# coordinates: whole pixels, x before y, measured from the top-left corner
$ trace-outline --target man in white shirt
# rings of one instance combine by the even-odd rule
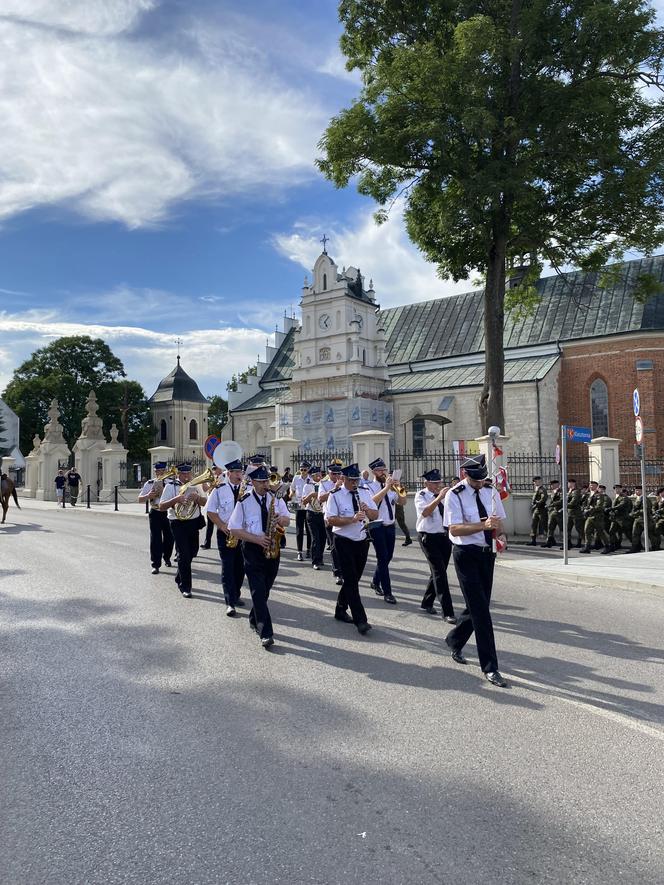
[[[421,547],[430,568],[430,577],[421,602],[421,609],[434,615],[434,602],[437,597],[441,604],[443,618],[447,623],[456,624],[456,620],[447,575],[447,570],[452,551],[452,546],[448,536],[448,532],[444,525],[444,500],[449,488],[443,481],[439,469],[433,469],[424,473],[425,487],[415,495],[415,505],[417,516],[416,526]]]
[[[159,499],[165,486],[162,478],[166,472],[167,463],[163,461],[154,464],[155,478],[147,480],[144,484],[138,496],[139,503],[149,502],[150,557],[152,568],[152,574],[158,574],[163,560],[164,566],[171,567],[171,558],[173,546],[173,538],[168,519],[167,514],[159,510]]]
[[[161,511],[166,511],[178,554],[178,569],[175,580],[183,597],[192,598],[192,588],[191,562],[198,552],[199,544],[199,522],[201,515],[200,507],[205,504],[206,498],[196,485],[182,493],[181,487],[191,481],[191,464],[181,463],[177,468],[179,477],[166,483],[160,500],[159,507]],[[177,519],[175,508],[182,504],[193,504],[192,513],[188,519]]]
[[[269,515],[273,501],[278,525],[284,528],[288,526],[290,519],[285,502],[269,491],[269,473],[264,465],[252,472],[252,490],[239,499],[228,522],[229,531],[241,540],[245,568],[253,603],[249,616],[249,624],[259,635],[263,648],[268,649],[274,644],[273,627],[268,606],[268,598],[279,568],[279,557],[269,558],[265,555],[272,542],[268,533]]]
[[[244,602],[239,598],[245,574],[242,550],[239,543],[229,547],[227,543],[230,536],[228,522],[239,498],[243,469],[241,460],[234,460],[224,465],[227,472],[226,481],[213,489],[208,498],[207,507],[208,518],[217,529],[216,537],[221,563],[221,581],[227,607],[226,615],[233,618],[236,613],[236,606],[243,606]]]
[[[467,664],[461,652],[474,631],[480,664],[486,679],[494,685],[505,688],[507,684],[499,671],[490,608],[494,567],[496,555],[493,551],[493,538],[502,531],[502,521],[506,515],[498,491],[494,487],[488,488],[483,485],[488,473],[484,454],[465,460],[461,465],[466,477],[448,492],[445,499],[444,525],[448,528],[453,548],[453,557],[459,583],[466,605],[455,626],[445,638],[456,663]]]
[[[304,487],[309,480],[309,471],[311,467],[311,462],[305,460],[301,462],[299,470],[299,475],[295,477],[291,485],[291,501],[295,504],[296,510],[296,535],[297,557],[297,561],[303,561],[303,544],[305,531],[307,540],[306,553],[307,560],[311,554],[311,537],[309,528],[306,519],[306,512],[302,502],[302,495]]]
[[[319,500],[323,509],[325,529],[328,543],[331,553],[333,565],[333,572],[335,579],[337,585],[342,585],[342,581],[341,570],[339,564],[337,552],[334,543],[334,533],[326,518],[327,514],[327,505],[330,495],[335,489],[340,488],[343,484],[343,480],[341,470],[341,464],[333,461],[327,468],[328,474],[327,478],[322,480],[319,490]]]
[[[327,519],[333,530],[343,582],[338,595],[335,612],[336,620],[354,623],[361,635],[365,635],[371,628],[359,595],[359,584],[367,561],[369,542],[365,526],[365,522],[377,519],[378,511],[369,490],[358,487],[360,473],[357,463],[342,468],[343,486],[332,492],[327,503]],[[351,610],[352,618],[346,613],[349,606]]]
[[[378,508],[378,519],[382,520],[382,525],[374,527],[370,535],[375,551],[377,563],[371,585],[376,594],[382,597],[387,604],[396,604],[396,600],[392,592],[389,565],[393,557],[395,542],[395,507],[398,502],[405,503],[406,495],[401,496],[395,491],[392,476],[387,476],[387,466],[382,458],[377,458],[368,465],[375,478],[368,483],[374,502]]]

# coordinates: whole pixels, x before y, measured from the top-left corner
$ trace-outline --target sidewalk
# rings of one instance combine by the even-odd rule
[[[73,509],[68,501],[65,508],[60,507],[53,501],[43,501],[32,498],[25,498],[18,494],[21,511],[55,511],[59,509],[67,511],[71,510],[75,512],[84,511],[89,514],[105,514],[117,517],[122,516],[146,516],[145,505],[137,503],[138,490],[123,490],[121,494],[126,495],[126,501],[119,497],[118,506],[118,511],[114,511],[114,501],[100,503],[92,502],[89,511],[87,507],[85,497],[81,498]],[[10,505],[7,517],[9,520],[15,505],[13,500]]]
[[[559,551],[547,553],[540,556],[522,552],[517,545],[509,549],[507,553],[498,557],[498,568],[565,583],[591,585],[600,590],[606,586],[631,590],[655,590],[664,594],[664,551],[628,555],[623,552],[604,556],[597,552],[585,557],[578,556],[576,551],[571,551],[568,566],[563,563],[563,553]]]

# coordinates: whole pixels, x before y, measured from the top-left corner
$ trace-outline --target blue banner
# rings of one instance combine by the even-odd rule
[[[592,438],[592,433],[591,428],[574,426],[566,426],[564,427],[566,439],[570,442],[578,442],[589,443]]]

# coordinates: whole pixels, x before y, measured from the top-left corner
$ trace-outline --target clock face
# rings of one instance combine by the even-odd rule
[[[322,314],[319,319],[319,327],[324,330],[330,328],[331,320],[330,316],[327,314]]]

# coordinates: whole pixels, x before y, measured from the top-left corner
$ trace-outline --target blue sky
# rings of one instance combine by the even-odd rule
[[[318,255],[322,233],[332,238],[328,250],[339,264],[356,265],[373,281],[383,307],[438,296],[469,287],[440,282],[407,239],[399,211],[380,229],[372,223],[373,204],[350,189],[338,192],[315,171],[316,145],[331,115],[348,104],[359,88],[340,58],[336,0],[87,0],[2,0],[0,15],[0,120],[0,329],[0,391],[30,352],[61,335],[85,333],[103,337],[150,394],[175,363],[175,337],[183,338],[182,363],[206,394],[224,393],[227,378],[254,361],[285,310],[296,309],[304,274]]]

